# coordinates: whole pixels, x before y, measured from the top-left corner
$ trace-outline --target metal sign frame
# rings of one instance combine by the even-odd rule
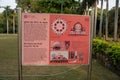
[[[22,77],[22,14],[20,6],[18,9],[17,7],[18,17],[18,80],[23,80]],[[90,42],[89,55],[89,60],[88,69],[87,80],[91,80],[92,68],[92,44],[93,34],[92,36],[93,32],[93,24],[92,26],[94,19],[93,21],[94,17],[94,11],[92,11],[90,25],[91,23],[90,28]]]

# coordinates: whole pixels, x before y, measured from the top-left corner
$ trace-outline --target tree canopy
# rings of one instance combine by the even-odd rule
[[[18,1],[18,6],[22,7],[23,11],[27,11],[30,12],[28,11],[32,12],[45,13],[62,13],[60,12],[65,13],[77,13],[77,9],[80,3],[78,2],[80,1],[72,0],[20,0],[22,1]]]
[[[21,7],[23,12],[39,13],[59,13],[63,12],[61,13],[72,14],[84,14],[84,12],[87,6],[89,7],[87,8],[93,7],[95,3],[96,0],[82,0],[82,3],[81,0],[16,0],[17,4],[19,5],[16,5]],[[10,8],[8,5],[3,12],[3,13],[0,14],[0,32],[4,32],[5,34],[6,30],[6,17],[8,17],[10,32],[12,32],[13,22],[12,23],[13,17],[14,15],[15,17],[16,18],[18,17],[16,16],[18,15],[14,14],[14,10],[10,9]],[[114,8],[110,10],[109,11],[109,21],[108,25],[109,29],[108,29],[110,37],[111,36],[113,36],[114,22],[115,8]],[[106,10],[103,10],[103,33],[105,33],[105,18]],[[99,25],[98,25],[100,21],[100,9],[98,9],[97,24],[97,33],[99,29]],[[119,9],[119,13],[118,11],[119,15],[118,22],[118,26],[120,26],[120,7]],[[120,27],[118,27],[118,33],[120,33]],[[16,22],[15,26],[17,27],[17,19],[16,19],[15,24]]]

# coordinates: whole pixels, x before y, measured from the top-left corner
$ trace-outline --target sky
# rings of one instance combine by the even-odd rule
[[[109,0],[109,10],[113,7],[115,6],[116,2],[116,0]],[[106,2],[104,0],[104,4],[102,5],[104,5],[103,7],[105,10],[106,6]],[[100,0],[98,7],[100,8],[101,6],[101,2]],[[120,2],[119,1],[119,3],[120,3]],[[120,7],[120,4],[119,5]]]
[[[11,10],[12,9],[16,8],[17,3],[16,5],[15,0],[0,0],[0,6],[5,6],[3,7],[8,6],[10,6]],[[5,9],[2,8],[0,8],[0,12],[1,12]]]
[[[16,5],[15,0],[0,0],[0,6],[10,6],[11,9],[14,9],[15,8],[17,4]],[[109,11],[114,5],[115,7],[115,1],[117,0],[109,0]],[[0,8],[0,12],[1,12],[5,9],[2,8]],[[106,6],[105,2],[104,1],[104,10]],[[98,6],[100,9],[100,2]],[[119,8],[120,6],[120,1],[119,3]]]

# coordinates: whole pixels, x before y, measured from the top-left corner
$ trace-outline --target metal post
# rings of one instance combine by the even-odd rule
[[[93,26],[94,22],[94,10],[92,10],[91,15],[91,20],[90,25],[91,23],[90,27],[91,25],[90,30],[90,46],[89,55],[89,59],[88,72],[88,78],[87,76],[88,80],[91,80],[92,70],[92,46],[93,34],[93,28],[94,24]]]
[[[21,22],[22,24],[21,15],[21,8],[17,8],[18,12],[18,80],[22,80],[22,25]]]

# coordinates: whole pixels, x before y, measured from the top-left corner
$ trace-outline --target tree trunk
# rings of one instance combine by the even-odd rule
[[[117,35],[118,25],[118,10],[119,4],[119,0],[116,0],[116,2],[115,12],[114,25],[114,39],[112,40],[117,41],[118,41]]]
[[[94,36],[93,36],[95,39],[96,35],[96,28],[97,24],[96,26],[97,22],[97,8],[98,0],[96,0],[95,7],[95,16],[94,29]]]
[[[13,34],[15,34],[15,16],[13,14]]]
[[[88,3],[87,1],[86,4],[86,15],[89,15]]]
[[[101,0],[101,13],[100,20],[99,33],[99,38],[103,37],[102,36],[102,27],[103,15],[103,0]]]
[[[61,0],[61,13],[63,13],[63,3],[64,5],[63,1],[64,0]]]
[[[7,19],[7,34],[9,34],[9,27],[8,16]]]
[[[110,0],[106,0],[106,27],[105,36],[105,40],[108,40],[108,10],[109,6],[108,8],[109,4],[108,5],[109,1]]]

